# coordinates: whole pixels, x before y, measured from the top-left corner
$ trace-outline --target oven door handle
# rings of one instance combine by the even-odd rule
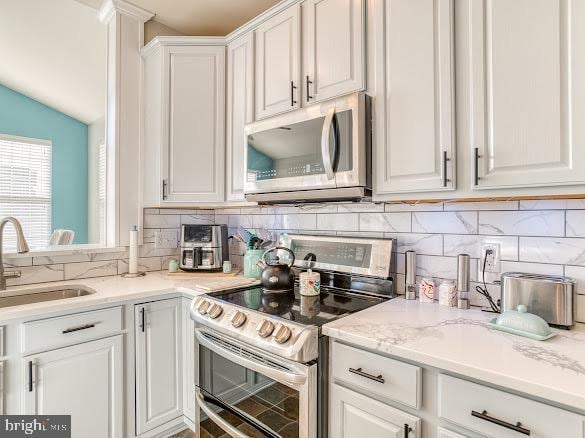
[[[231,351],[226,349],[210,340],[205,337],[201,329],[197,328],[195,330],[195,335],[199,343],[207,348],[229,360],[243,367],[260,373],[276,381],[289,383],[289,384],[297,386],[302,385],[306,382],[307,378],[305,374],[283,371],[260,362],[237,354]]]
[[[335,177],[333,165],[334,160],[332,158],[330,150],[330,143],[331,131],[333,127],[335,114],[335,107],[328,110],[323,126],[321,140],[321,149],[324,169],[328,180],[332,180]],[[335,143],[336,149],[336,155],[337,153],[337,146]],[[336,141],[334,135],[334,142]]]
[[[223,430],[228,433],[233,437],[238,438],[249,438],[249,436],[243,433],[221,417],[221,416],[214,412],[210,405],[208,405],[203,396],[200,392],[196,392],[196,396],[199,408],[216,424]]]

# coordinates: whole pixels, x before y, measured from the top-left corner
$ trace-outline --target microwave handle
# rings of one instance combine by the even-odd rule
[[[334,127],[335,107],[328,110],[323,127],[321,141],[321,149],[323,160],[324,169],[328,180],[332,180],[335,177],[333,165],[335,158],[332,159],[330,148],[330,143],[331,131]],[[337,154],[337,136],[333,135],[335,149],[334,158]]]

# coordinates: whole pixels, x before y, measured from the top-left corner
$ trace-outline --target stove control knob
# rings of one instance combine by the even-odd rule
[[[247,317],[244,313],[240,311],[236,311],[233,315],[231,319],[231,323],[233,327],[238,328],[242,326],[246,321]]]
[[[207,300],[202,299],[202,300],[199,301],[196,306],[197,310],[201,315],[205,315],[206,314],[210,304]]]
[[[292,334],[291,330],[286,326],[282,324],[278,324],[275,329],[272,335],[272,336],[277,343],[282,344],[286,343],[290,338]]]
[[[274,329],[274,324],[268,320],[267,319],[263,319],[257,327],[256,329],[258,333],[261,337],[265,338],[271,335]]]
[[[223,310],[223,309],[220,305],[216,303],[212,303],[210,307],[208,308],[207,313],[208,316],[213,319],[217,319],[222,314]]]

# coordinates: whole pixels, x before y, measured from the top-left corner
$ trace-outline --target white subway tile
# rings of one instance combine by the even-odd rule
[[[439,234],[427,234],[405,233],[401,233],[397,234],[385,234],[385,237],[394,237],[397,241],[396,251],[402,254],[409,250],[413,250],[417,252],[417,254],[430,255],[443,255],[443,236]]]
[[[159,214],[159,211],[161,211],[157,208],[145,208],[143,212],[143,214]]]
[[[519,243],[519,261],[559,264],[565,264],[583,266],[585,265],[585,239],[573,238],[557,238],[535,237],[521,237]]]
[[[317,214],[317,229],[321,230],[338,231],[359,231],[359,215],[356,213],[346,213],[342,214]]]
[[[154,243],[148,243],[139,247],[139,257],[147,257],[170,256],[176,256],[179,251],[177,248],[156,248]]]
[[[33,263],[33,257],[22,257],[24,256],[7,257],[5,256],[3,260],[5,268],[9,269],[14,267],[18,267],[31,266]]]
[[[464,234],[477,234],[477,212],[415,212],[413,215],[413,232],[424,233]]]
[[[215,215],[205,214],[192,214],[190,215],[181,215],[180,217],[181,225],[188,224],[199,224],[204,225],[213,224],[215,219]],[[171,227],[166,227],[169,228]]]
[[[395,293],[403,295],[405,292],[405,275],[403,274],[396,274],[394,279],[395,287]]]
[[[385,238],[385,233],[381,232],[363,232],[349,231],[345,232],[343,231],[341,232],[337,232],[336,235],[339,236],[351,237],[368,238]]]
[[[117,275],[117,269],[118,263],[117,259],[112,261],[89,262],[83,263],[72,263],[64,265],[65,271],[65,280],[89,278],[106,276]]]
[[[429,277],[447,279],[457,279],[457,257],[447,257],[433,256],[417,255],[417,275],[424,277]],[[470,259],[470,280],[474,282],[477,278],[477,259]]]
[[[520,210],[538,210],[555,209],[559,210],[572,209],[585,209],[585,199],[561,199],[557,200],[520,200]]]
[[[155,237],[157,232],[161,230],[157,229],[144,229],[143,232],[143,242],[146,243],[154,243],[155,241]]]
[[[443,202],[431,203],[427,202],[413,203],[389,203],[385,204],[385,212],[394,212],[417,211],[443,211]]]
[[[479,232],[482,234],[490,234],[532,236],[556,236],[560,237],[564,236],[565,220],[563,211],[545,210],[537,211],[516,211],[512,212],[496,211],[485,211],[479,213]]]
[[[308,205],[302,205],[297,208],[297,213],[314,213],[318,214],[331,213],[337,213],[338,209],[337,205],[327,204],[310,204]]]
[[[254,228],[275,229],[282,229],[282,216],[278,215],[254,215],[253,218],[253,222]]]
[[[25,285],[46,282],[59,281],[64,279],[64,268],[63,264],[56,264],[54,265],[36,266],[22,267],[17,269],[21,274],[21,278],[7,279],[7,286]]]
[[[161,271],[161,257],[150,257],[146,258],[138,258],[138,270],[144,272],[157,271]],[[118,274],[122,274],[128,272],[129,263],[127,259],[122,260],[118,260]]]
[[[339,213],[343,213],[347,212],[352,213],[356,212],[360,213],[371,212],[384,212],[384,204],[382,203],[374,204],[376,203],[352,203],[350,204],[343,204],[338,206]]]
[[[566,210],[566,237],[585,237],[585,210]]]
[[[501,261],[501,273],[512,272],[519,272],[536,274],[549,275],[563,275],[563,266],[559,265],[536,263],[519,262],[507,261]]]
[[[359,213],[359,227],[360,231],[398,232],[411,232],[411,212],[397,212],[395,213]]]
[[[585,323],[585,295],[579,295],[577,296],[576,305],[576,321],[581,323]]]
[[[456,256],[464,253],[468,254],[473,258],[480,258],[482,246],[488,243],[496,243],[500,245],[500,256],[501,260],[518,260],[518,238],[515,236],[492,236],[470,235],[444,235],[444,256]]]
[[[181,217],[178,215],[144,215],[144,228],[154,228],[158,229],[167,228],[179,228],[181,224]]]
[[[282,221],[283,229],[292,230],[316,230],[317,224],[316,214],[286,214],[282,216]]]
[[[444,202],[444,211],[469,211],[502,210],[518,210],[518,201],[496,201],[474,202],[460,202],[454,201],[450,202]]]
[[[219,225],[228,225],[229,217],[227,214],[216,214],[214,217],[214,224]]]

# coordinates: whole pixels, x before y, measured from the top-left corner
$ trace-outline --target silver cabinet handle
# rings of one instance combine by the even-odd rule
[[[377,376],[364,372],[361,367],[356,369],[352,368],[349,368],[349,372],[375,381],[379,383],[385,383],[385,380],[381,374]]]
[[[28,361],[28,392],[32,392],[33,390],[33,361]]]
[[[479,185],[480,176],[479,175],[479,158],[480,160],[481,156],[479,153],[479,148],[476,147],[474,150],[474,185],[477,186]]]
[[[291,107],[294,107],[297,102],[294,97],[295,89],[298,88],[294,85],[294,81],[290,81],[290,91],[291,103]]]
[[[167,183],[166,179],[163,179],[162,182],[162,199],[165,200],[167,199]]]
[[[448,179],[447,168],[447,164],[450,159],[448,158],[447,151],[443,151],[442,163],[443,177],[443,187],[447,187],[448,183],[450,180]]]
[[[486,410],[484,410],[480,413],[472,410],[471,413],[472,416],[488,422],[514,431],[524,435],[530,436],[532,432],[528,429],[524,428],[520,422],[514,424],[489,416]]]
[[[335,177],[333,168],[333,164],[331,155],[330,150],[330,140],[331,132],[333,125],[333,121],[335,114],[335,110],[336,109],[332,108],[328,110],[323,126],[321,140],[321,150],[323,159],[323,163],[326,175],[328,180],[332,180]]]
[[[309,76],[307,74],[306,79],[306,93],[307,101],[313,99],[313,96],[311,96],[310,91],[310,86],[313,82],[311,81]]]
[[[86,324],[81,326],[69,328],[62,331],[62,334],[66,334],[83,330],[89,329],[95,327],[95,323],[90,323],[92,324]]]

